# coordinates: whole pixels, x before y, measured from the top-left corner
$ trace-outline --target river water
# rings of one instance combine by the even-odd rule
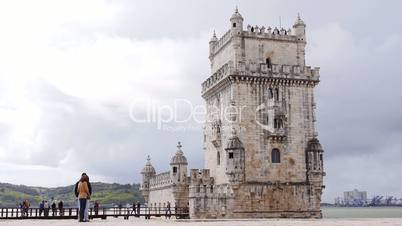
[[[402,207],[322,207],[323,218],[402,218]]]

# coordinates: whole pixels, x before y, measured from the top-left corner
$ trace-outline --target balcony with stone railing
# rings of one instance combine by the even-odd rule
[[[150,179],[150,183],[149,187],[150,189],[163,187],[167,186],[172,185],[172,180],[170,176],[170,172],[168,171],[166,172],[160,173],[156,175]]]
[[[215,54],[217,52],[230,40],[232,36],[231,35],[230,30],[228,30],[215,44],[212,49],[212,50],[211,54]]]
[[[319,70],[321,68],[317,67],[311,68],[310,66],[288,65],[283,65],[273,64],[268,67],[268,65],[264,63],[249,63],[239,62],[235,67],[232,61],[225,64],[212,75],[208,78],[202,83],[202,93],[204,93],[210,88],[217,84],[222,80],[231,75],[239,75],[250,76],[263,77],[283,79],[298,80],[308,80],[318,82],[320,77]]]

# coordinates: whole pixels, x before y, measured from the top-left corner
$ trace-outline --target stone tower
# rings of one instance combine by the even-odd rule
[[[207,108],[207,119],[204,132],[205,171],[192,170],[190,177],[190,214],[192,218],[217,217],[321,217],[320,203],[323,186],[323,150],[317,138],[315,127],[315,113],[314,88],[319,82],[319,67],[312,68],[305,65],[306,26],[299,15],[293,26],[293,30],[289,29],[248,25],[244,30],[242,17],[237,8],[230,19],[230,29],[218,39],[215,32],[209,43],[211,68],[211,74],[202,85],[202,96],[205,100]]]
[[[188,184],[187,169],[187,165],[188,165],[186,157],[184,155],[183,151],[181,150],[182,146],[180,142],[178,142],[176,154],[172,157],[170,164],[171,168],[170,172],[171,176],[173,189],[172,188],[173,195],[175,202],[175,206],[186,207],[188,202]]]
[[[156,172],[155,173],[155,169],[152,165],[150,161],[150,155],[149,157],[148,155],[146,164],[141,172],[142,176],[142,181],[141,185],[140,190],[143,196],[146,203],[148,202],[149,196],[150,182],[151,178],[155,176]]]

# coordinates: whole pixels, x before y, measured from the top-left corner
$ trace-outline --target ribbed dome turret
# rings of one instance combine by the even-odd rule
[[[236,7],[235,11],[232,15],[230,19],[230,21],[235,20],[239,20],[237,19],[243,20],[243,19],[242,15],[238,12],[238,8]]]
[[[149,154],[147,158],[147,162],[146,164],[141,172],[141,174],[154,174],[156,173],[155,169],[152,165],[150,161],[150,157]]]
[[[309,140],[307,146],[307,152],[323,152],[322,146],[321,145],[318,139],[317,138],[313,138]]]
[[[303,20],[301,18],[299,14],[298,14],[297,18],[293,26],[294,27],[299,26],[300,25],[305,26],[305,24]]]
[[[181,150],[182,146],[180,142],[178,142],[177,149],[177,150],[174,156],[172,157],[170,165],[177,164],[187,165],[188,164],[187,161],[186,157],[184,155],[183,151]]]
[[[213,35],[210,40],[209,42],[212,43],[214,43],[218,41],[218,39],[215,32],[214,30]]]
[[[236,133],[235,129],[233,127],[232,132],[232,136],[229,138],[225,148],[226,150],[241,149],[243,148],[243,145]]]

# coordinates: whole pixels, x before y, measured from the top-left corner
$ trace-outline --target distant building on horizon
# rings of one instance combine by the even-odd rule
[[[350,206],[362,206],[367,204],[367,191],[360,191],[357,189],[355,189],[351,191],[345,191],[344,194],[343,199],[340,197],[336,198],[335,201],[335,205]]]
[[[367,191],[360,191],[357,189],[352,190],[354,191],[345,191],[344,194],[344,202],[347,204],[366,203],[367,201]]]

